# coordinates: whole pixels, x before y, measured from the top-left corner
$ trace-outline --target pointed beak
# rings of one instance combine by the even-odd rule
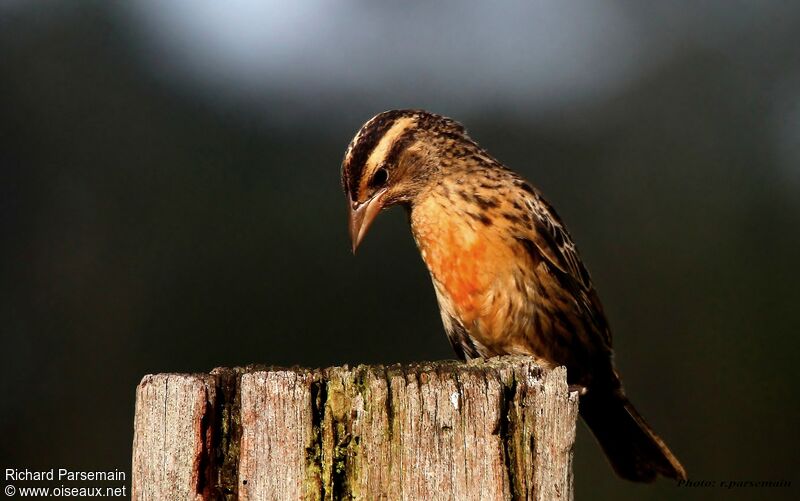
[[[386,188],[379,191],[369,199],[362,203],[350,201],[349,206],[349,227],[353,253],[355,253],[373,221],[383,207],[383,196],[386,192]]]

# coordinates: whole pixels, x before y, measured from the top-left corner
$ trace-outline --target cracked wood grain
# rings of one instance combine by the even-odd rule
[[[551,500],[572,499],[572,452],[577,414],[577,395],[568,393],[564,368],[545,371],[525,357],[505,357],[468,363],[438,362],[406,365],[342,367],[315,370],[299,368],[284,369],[257,367],[214,370],[211,375],[147,375],[137,390],[136,430],[134,442],[133,499],[382,500]]]
[[[133,446],[131,495],[133,499],[146,500],[177,499],[203,499],[204,484],[208,459],[204,454],[208,449],[208,426],[209,409],[215,398],[215,388],[210,375],[161,374],[146,376],[137,387]]]

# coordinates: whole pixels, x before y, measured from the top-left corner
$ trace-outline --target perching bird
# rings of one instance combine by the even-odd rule
[[[538,190],[486,152],[468,136],[463,126],[450,119],[421,110],[395,110],[382,113],[365,123],[347,148],[342,167],[342,184],[348,198],[350,233],[354,252],[380,210],[399,204],[407,209],[414,238],[432,278],[445,329],[458,357],[464,359],[512,354],[533,356],[543,367],[566,366],[569,385],[581,389],[579,411],[601,445],[618,476],[634,481],[651,482],[659,474],[676,479],[687,478],[683,466],[628,401],[613,363],[611,333],[598,296],[573,241],[556,212]]]

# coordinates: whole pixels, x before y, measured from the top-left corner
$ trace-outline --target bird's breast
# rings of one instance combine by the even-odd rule
[[[481,265],[488,262],[487,256],[491,251],[486,241],[475,238],[465,237],[461,228],[450,226],[434,233],[421,236],[417,240],[423,259],[436,282],[446,292],[446,298],[454,304],[462,321],[469,322],[478,312],[482,303],[481,297],[490,284],[492,273]]]
[[[507,331],[508,324],[515,312],[515,300],[512,296],[518,264],[512,243],[491,224],[448,205],[446,201],[430,200],[423,206],[415,207],[411,214],[412,231],[419,249],[436,285],[441,307],[450,311],[483,343],[491,346],[501,333]]]

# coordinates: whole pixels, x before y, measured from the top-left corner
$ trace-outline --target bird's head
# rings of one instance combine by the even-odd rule
[[[450,119],[421,110],[392,110],[378,114],[364,124],[348,146],[342,165],[342,183],[349,209],[349,228],[354,253],[361,242],[374,219],[382,209],[401,204],[410,205],[451,162],[454,156],[474,145],[460,124]]]

